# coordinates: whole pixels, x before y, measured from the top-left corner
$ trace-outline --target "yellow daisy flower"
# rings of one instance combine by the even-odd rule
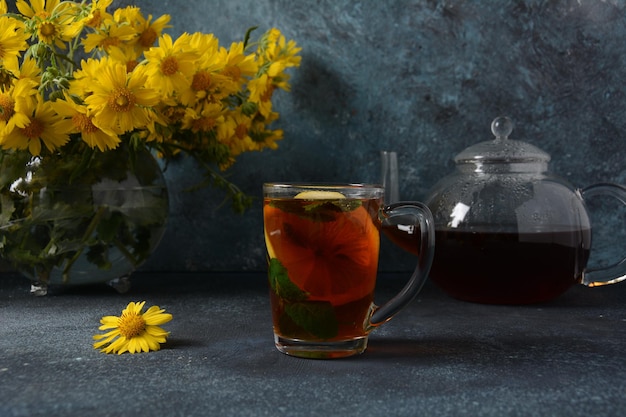
[[[139,65],[140,54],[133,48],[126,45],[122,45],[120,46],[110,47],[108,54],[111,59],[124,63],[126,67],[127,72],[131,72]]]
[[[16,6],[20,13],[26,17],[31,18],[36,16],[41,18],[45,18],[50,16],[54,8],[59,4],[59,0],[48,0],[47,2],[44,0],[33,0],[29,2],[22,0],[16,0]]]
[[[156,121],[146,127],[145,134],[145,142],[155,142],[162,143],[171,140],[173,132],[172,131],[173,129],[169,128],[165,123],[161,122],[157,123]],[[176,150],[177,153],[180,150]],[[162,157],[163,155],[159,153]]]
[[[133,27],[126,24],[118,24],[112,20],[108,20],[107,24],[104,28],[100,29],[94,33],[88,33],[82,42],[85,52],[89,53],[95,49],[102,50],[108,53],[111,47],[120,46],[127,42],[131,41],[136,35],[136,31]]]
[[[65,1],[60,5],[64,5],[63,12],[66,13],[66,17],[58,17],[67,25],[64,29],[64,34],[72,38],[77,38],[85,27],[88,27],[97,30],[102,25],[105,20],[110,20],[114,17],[106,12],[106,8],[112,3],[112,0],[93,0],[88,4],[85,2],[79,3],[70,3]]]
[[[301,50],[293,40],[287,42],[285,38],[278,29],[272,27],[261,40],[258,45],[257,52],[262,73],[267,73],[270,78],[273,85],[286,91],[290,91],[289,79],[289,75],[285,73],[286,69],[299,66],[301,61],[301,57],[297,55]]]
[[[250,91],[249,101],[256,104],[258,108],[258,112],[263,116],[267,118],[269,117],[272,111],[272,103],[271,99],[275,88],[270,77],[266,74],[262,74],[260,77],[253,79],[248,82],[248,88]]]
[[[253,55],[244,55],[243,42],[237,43],[232,43],[230,49],[221,48],[217,54],[217,60],[222,63],[223,67],[220,73],[225,81],[221,82],[220,89],[225,91],[229,94],[236,94],[248,80],[256,74],[258,70],[258,66]]]
[[[149,76],[147,82],[149,87],[160,90],[163,95],[167,97],[172,96],[175,92],[184,90],[188,88],[196,68],[196,64],[199,54],[193,51],[188,51],[189,36],[184,34],[173,42],[170,35],[164,34],[159,39],[158,47],[154,47],[144,53],[144,55],[148,62],[147,69]]]
[[[18,59],[22,51],[25,51],[28,47],[27,41],[28,35],[23,30],[20,23],[15,19],[4,16],[0,16],[0,66],[15,72],[19,68]]]
[[[122,134],[136,128],[140,130],[151,123],[151,112],[148,108],[155,106],[159,103],[159,95],[152,89],[144,87],[148,78],[145,72],[145,66],[141,65],[136,67],[131,73],[127,73],[125,64],[102,58],[98,63],[100,67],[98,74],[98,81],[91,84],[92,94],[85,98],[85,102],[94,115],[93,123],[102,129],[110,129],[118,134]]]
[[[160,349],[160,344],[165,343],[169,333],[159,326],[172,320],[172,315],[157,306],[150,307],[146,312],[142,313],[145,301],[140,302],[130,302],[119,317],[115,316],[104,316],[100,321],[101,325],[98,330],[111,330],[106,333],[93,336],[94,342],[93,347],[105,353],[114,353],[121,354],[127,352],[132,354],[141,352],[156,351]]]
[[[300,65],[301,60],[301,56],[296,55],[301,51],[301,48],[297,46],[296,42],[294,40],[286,41],[285,37],[282,34],[279,38],[277,51],[277,55],[269,58],[274,61],[278,60],[283,61],[285,67],[296,67]]]
[[[227,54],[224,72],[231,76],[234,81],[239,81],[243,77],[251,77],[255,75],[258,70],[258,66],[253,55],[245,55],[243,42],[233,42],[230,47]]]
[[[242,153],[260,149],[258,145],[252,139],[250,135],[252,127],[252,120],[253,119],[237,110],[228,113],[224,124],[231,125],[230,135],[223,143],[229,147],[231,157],[235,158]]]
[[[217,102],[236,92],[237,84],[228,88],[228,84],[233,84],[229,77],[220,74],[226,64],[227,52],[218,53],[219,48],[217,39],[211,34],[206,34],[198,32],[191,35],[189,39],[189,46],[191,51],[199,52],[199,56],[195,66],[195,71],[189,83],[182,89],[177,91],[177,98],[183,106],[194,107],[198,101],[204,100],[208,102]]]
[[[214,35],[209,33],[195,32],[189,36],[189,46],[192,50],[203,51],[198,61],[198,67],[207,68],[213,71],[223,68],[226,62],[221,62],[215,66],[215,56],[219,48],[219,40]]]
[[[0,143],[2,143],[2,138],[12,132],[15,127],[22,128],[26,127],[30,120],[28,114],[29,110],[28,101],[32,101],[37,93],[37,84],[28,79],[21,79],[16,81],[11,88],[4,90],[0,90]]]
[[[276,142],[284,138],[284,133],[282,129],[277,129],[271,130],[266,128],[266,122],[259,122],[255,121],[250,131],[250,136],[256,145],[256,150],[261,150],[265,148],[273,149],[277,149],[278,145]]]
[[[7,5],[5,0],[0,0],[0,14],[4,14],[7,13],[8,9]]]
[[[71,120],[73,128],[71,133],[80,133],[82,140],[92,148],[96,147],[103,152],[117,147],[121,141],[118,135],[110,130],[106,131],[95,126],[93,122],[93,118],[88,108],[74,102],[69,96],[64,100],[57,100],[52,103],[54,110],[60,115]]]
[[[254,151],[261,151],[267,148],[275,150],[278,146],[276,142],[284,137],[282,129],[270,130],[266,128],[267,124],[271,123],[271,119],[277,117],[277,113],[272,113],[270,121],[262,118],[252,118],[238,111],[234,111],[229,114],[228,118],[232,119],[235,125],[234,134],[230,137],[226,143],[230,149],[231,156],[236,157],[245,152]]]
[[[27,25],[37,36],[39,40],[49,45],[54,45],[62,49],[66,47],[65,43],[70,41],[77,34],[73,25],[73,17],[70,13],[65,17],[63,11],[69,11],[73,6],[68,3],[62,3],[58,0],[31,0],[29,5],[25,0],[17,0],[16,5],[21,14],[30,19]]]
[[[83,24],[88,27],[97,28],[106,20],[114,18],[114,17],[105,10],[112,4],[113,0],[93,0],[89,13],[84,19]]]
[[[40,95],[36,95],[37,100],[23,100],[19,101],[25,106],[24,113],[29,119],[22,127],[17,126],[5,135],[0,137],[0,145],[5,148],[16,149],[28,149],[32,155],[40,155],[42,148],[42,144],[51,152],[62,146],[69,141],[69,134],[71,131],[71,121],[62,119],[53,109],[51,102],[45,101]]]
[[[224,110],[220,104],[215,103],[211,103],[204,106],[199,110],[190,108],[186,109],[184,117],[182,121],[182,127],[195,133],[202,132],[213,132],[217,134],[219,129],[229,129],[224,122]],[[229,136],[226,134],[221,134],[222,137]]]
[[[137,17],[135,28],[136,31],[139,35],[137,39],[137,46],[141,51],[145,51],[154,45],[157,39],[161,36],[164,29],[172,26],[168,25],[171,18],[168,14],[164,14],[152,22],[152,15],[149,15],[147,19],[140,14]]]
[[[62,36],[62,27],[53,20],[47,20],[43,21],[38,25],[37,36],[40,40],[47,44],[57,46],[58,48],[65,49],[65,45]]]
[[[88,97],[93,91],[93,87],[97,80],[98,75],[103,65],[107,65],[104,61],[108,61],[108,57],[102,57],[100,60],[92,58],[86,60],[82,60],[80,68],[75,70],[73,73],[73,79],[70,83],[69,91],[71,95],[78,97]]]
[[[36,59],[31,56],[25,56],[19,69],[13,74],[19,79],[26,79],[30,80],[32,84],[36,86],[40,84],[41,80],[41,70],[37,63]]]
[[[119,24],[131,24],[131,26],[135,22],[140,19],[141,13],[141,9],[136,6],[128,6],[124,8],[118,8],[114,11],[113,20]]]

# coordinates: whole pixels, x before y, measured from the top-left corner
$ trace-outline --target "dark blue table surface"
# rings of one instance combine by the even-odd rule
[[[498,306],[467,303],[451,299],[429,283],[408,308],[372,334],[366,354],[343,360],[306,360],[286,356],[274,349],[265,277],[260,273],[172,274],[136,274],[131,291],[120,295],[105,286],[67,288],[44,297],[30,296],[26,279],[10,275],[0,275],[0,416],[8,416],[262,416],[267,415],[302,416],[332,415],[430,416],[466,415],[475,416],[623,416],[626,409],[626,284],[590,289],[577,286],[552,303],[528,306]],[[161,351],[139,354],[107,355],[92,349],[92,335],[98,333],[99,319],[105,315],[118,315],[129,301],[142,301],[163,307],[175,317],[165,328],[172,333]],[[403,274],[384,274],[379,280],[378,302],[382,302],[403,286]]]

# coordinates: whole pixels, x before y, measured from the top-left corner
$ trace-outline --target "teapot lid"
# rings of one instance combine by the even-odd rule
[[[481,142],[465,149],[454,158],[455,163],[459,164],[470,163],[522,163],[543,162],[547,163],[550,159],[550,155],[538,148],[528,143],[522,141],[514,140],[508,138],[513,129],[513,123],[511,119],[507,117],[497,117],[491,124],[491,131],[495,137],[493,140]]]

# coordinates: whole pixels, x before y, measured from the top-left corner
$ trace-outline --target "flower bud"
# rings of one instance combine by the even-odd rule
[[[241,110],[244,115],[248,116],[252,116],[257,112],[258,108],[256,104],[252,102],[247,101],[241,105]]]

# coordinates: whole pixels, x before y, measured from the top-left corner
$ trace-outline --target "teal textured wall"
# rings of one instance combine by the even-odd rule
[[[626,6],[623,1],[577,0],[533,1],[529,0],[435,1],[428,0],[382,1],[333,0],[223,0],[115,1],[114,6],[134,4],[155,16],[168,12],[172,17],[170,33],[202,31],[214,33],[224,45],[241,39],[247,27],[258,26],[260,31],[275,26],[302,47],[302,64],[292,78],[292,93],[278,93],[274,108],[282,114],[278,126],[286,132],[278,151],[242,155],[231,171],[232,179],[256,199],[254,207],[242,216],[232,214],[228,207],[218,207],[224,196],[211,189],[186,194],[183,189],[192,184],[200,173],[188,162],[173,164],[166,173],[171,193],[171,218],[164,241],[143,270],[263,270],[265,265],[260,202],[262,182],[288,180],[370,182],[379,180],[379,151],[385,149],[399,152],[402,199],[423,199],[432,185],[453,169],[452,157],[467,146],[491,138],[489,124],[497,115],[508,115],[517,123],[512,138],[529,141],[552,155],[551,168],[579,187],[602,181],[626,183],[626,91]],[[626,210],[605,201],[597,207],[596,259],[613,259],[626,250]],[[386,244],[381,263],[382,270],[408,269],[413,260]]]

